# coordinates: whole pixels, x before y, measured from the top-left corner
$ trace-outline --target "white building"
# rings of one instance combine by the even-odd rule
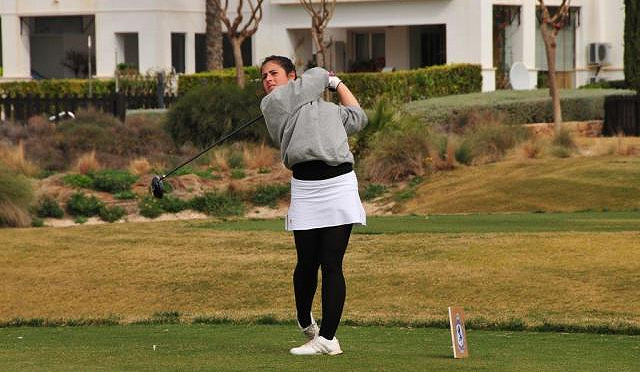
[[[128,63],[142,71],[174,68],[180,72],[190,73],[204,70],[205,0],[0,0],[3,79],[86,76],[89,35],[95,60],[93,71],[97,77],[112,77],[118,63]],[[536,16],[536,0],[338,0],[334,17],[330,20],[326,38],[334,41],[329,51],[331,68],[337,71],[379,69],[385,66],[406,69],[445,63],[473,63],[482,65],[483,90],[488,91],[504,85],[504,74],[514,62],[524,62],[529,72],[529,87],[536,87],[539,71],[546,71],[546,61]],[[580,86],[594,79],[623,79],[624,0],[571,0],[572,18],[560,34],[557,63],[563,84],[568,87]],[[258,64],[266,55],[277,54],[290,56],[302,70],[313,57],[313,48],[309,32],[310,18],[296,0],[264,0],[264,16],[257,32],[243,47],[248,64]],[[599,42],[604,55],[590,55],[589,46]],[[562,0],[546,0],[549,5],[558,5]],[[232,3],[229,7],[232,18],[236,9]]]

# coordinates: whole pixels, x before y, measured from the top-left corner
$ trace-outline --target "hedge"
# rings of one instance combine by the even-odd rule
[[[453,122],[462,120],[473,113],[482,112],[488,112],[499,115],[503,122],[511,124],[520,124],[546,122],[553,122],[553,115],[550,98],[546,89],[519,91],[507,90],[484,93],[478,93],[436,98],[408,103],[404,106],[408,112],[417,116],[426,122],[437,124],[449,124]],[[560,91],[563,120],[568,121],[602,120],[604,116],[604,100],[606,96],[614,94],[632,94],[632,91],[605,89],[574,89]]]
[[[481,91],[482,83],[481,69],[480,65],[462,64],[452,64],[448,65],[436,66],[412,70],[382,73],[350,73],[338,74],[341,78],[358,99],[361,105],[365,107],[373,107],[378,100],[383,99],[392,103],[404,103],[434,97],[477,92]]]
[[[479,65],[463,64],[451,64],[449,65],[435,66],[413,70],[382,73],[340,73],[339,76],[356,96],[362,106],[373,107],[378,100],[383,99],[393,103],[403,103],[426,98],[466,93],[477,92],[481,90],[482,82],[481,69]],[[199,85],[206,84],[218,85],[224,82],[235,82],[235,67],[215,72],[210,72],[187,75],[180,75],[178,83],[178,91],[180,96]],[[260,72],[256,66],[244,67],[248,81],[255,81],[260,88]]]
[[[178,95],[181,96],[196,87],[202,85],[217,85],[225,83],[236,83],[236,69],[234,67],[216,71],[212,71],[186,75],[180,75],[178,79]],[[260,70],[255,66],[245,66],[244,68],[246,81],[261,82]]]
[[[43,79],[41,80],[17,81],[0,83],[0,96],[19,97],[27,95],[38,96],[56,96],[60,97],[65,96],[89,96],[89,80],[85,79]],[[118,83],[120,91],[126,94],[134,95],[145,94],[151,94],[156,92],[157,82],[154,77],[139,75],[135,75],[130,77],[120,79]],[[92,79],[91,83],[93,95],[99,96],[115,92],[115,79]]]

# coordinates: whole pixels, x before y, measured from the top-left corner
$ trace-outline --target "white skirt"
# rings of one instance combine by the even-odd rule
[[[366,215],[358,193],[358,184],[355,172],[351,171],[350,173],[323,180],[305,180],[291,179],[291,201],[284,227],[287,231],[304,230],[348,224],[355,224],[366,225]]]

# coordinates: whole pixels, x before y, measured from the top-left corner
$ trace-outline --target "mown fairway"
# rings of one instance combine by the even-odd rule
[[[511,329],[597,329],[637,334],[640,323],[640,264],[638,212],[629,213],[549,214],[410,217],[388,217],[370,220],[371,226],[353,235],[345,260],[345,271],[348,288],[344,319],[366,324],[443,325],[448,305],[464,305],[470,322],[476,327]],[[245,320],[268,317],[285,321],[293,320],[291,277],[295,256],[291,234],[283,231],[241,231],[229,229],[258,225],[277,226],[280,221],[253,221],[217,223],[213,220],[201,220],[53,228],[1,230],[0,271],[0,320],[6,324],[17,318],[55,320],[107,319],[124,323],[153,317],[155,313],[177,312],[183,320],[206,318]]]
[[[300,336],[293,325],[171,325],[51,328],[0,328],[0,371],[46,371],[50,372],[77,371],[147,371],[151,372],[178,371],[422,371],[552,372],[579,371],[599,371],[634,372],[640,369],[640,338],[631,336],[518,332],[469,331],[470,358],[465,360],[452,359],[450,335],[446,329],[421,328],[341,327],[338,332],[345,354],[338,356],[295,357],[288,354],[288,349],[300,343]]]

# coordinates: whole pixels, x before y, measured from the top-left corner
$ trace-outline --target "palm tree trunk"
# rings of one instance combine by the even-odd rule
[[[214,4],[214,0],[206,0],[206,40],[207,70],[211,71],[214,70],[219,70],[223,68],[223,40],[222,27],[218,9]]]

